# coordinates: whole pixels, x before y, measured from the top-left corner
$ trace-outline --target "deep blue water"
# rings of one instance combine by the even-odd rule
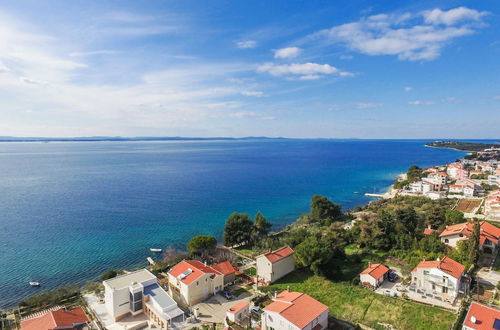
[[[370,200],[362,195],[366,192],[382,192],[390,186],[395,176],[414,164],[422,166],[436,165],[452,161],[465,154],[457,151],[424,147],[424,141],[330,140],[260,140],[256,141],[146,142],[72,142],[50,143],[0,143],[0,307],[10,306],[25,297],[41,291],[28,286],[28,280],[38,280],[47,289],[71,283],[81,283],[94,279],[108,269],[139,266],[150,254],[149,247],[183,246],[190,237],[196,234],[213,234],[220,238],[225,221],[232,211],[247,212],[253,216],[259,210],[278,227],[291,222],[308,209],[312,194],[323,194],[347,208],[366,203]]]

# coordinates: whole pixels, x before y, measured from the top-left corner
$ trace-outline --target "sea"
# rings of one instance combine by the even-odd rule
[[[225,222],[232,212],[247,213],[253,217],[260,210],[278,230],[308,211],[312,195],[321,193],[348,210],[371,201],[364,193],[382,193],[388,189],[397,176],[413,164],[423,167],[450,162],[466,154],[458,151],[425,147],[424,140],[344,140],[247,139],[243,140],[169,141],[25,142],[0,142],[0,308],[12,307],[22,299],[40,292],[73,283],[81,284],[94,280],[109,269],[129,269],[146,266],[146,258],[153,255],[148,249],[173,246],[182,250],[193,235],[208,234],[221,238]],[[41,288],[30,287],[28,281],[40,281]]]

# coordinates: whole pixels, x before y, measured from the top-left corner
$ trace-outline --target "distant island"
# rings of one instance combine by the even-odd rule
[[[255,137],[251,136],[238,138],[234,137],[158,137],[125,137],[117,136],[113,137],[109,136],[74,137],[22,137],[0,136],[0,142],[88,142],[111,141],[202,141],[225,140],[269,140],[286,139],[282,137]]]
[[[426,143],[426,146],[430,147],[443,148],[453,149],[461,151],[474,152],[482,151],[486,149],[493,148],[500,148],[500,144],[496,143],[491,144],[481,143],[470,142],[452,141],[436,141],[432,142]]]

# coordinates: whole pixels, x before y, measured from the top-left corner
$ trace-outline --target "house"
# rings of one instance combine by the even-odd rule
[[[242,325],[248,320],[250,314],[249,303],[245,301],[241,301],[235,304],[227,311],[226,316],[229,321]]]
[[[223,277],[224,287],[233,284],[236,278],[236,274],[237,270],[229,261],[225,261],[212,265],[212,269],[213,268],[223,275]]]
[[[283,277],[291,272],[295,269],[294,251],[289,247],[284,247],[275,251],[271,251],[257,257],[256,260],[256,269],[257,283],[264,285],[267,285]]]
[[[191,306],[200,302],[215,294],[219,291],[223,290],[224,286],[224,275],[212,267],[206,265],[200,261],[188,260],[184,260],[179,263],[170,269],[168,273],[169,285],[169,289],[172,296],[181,306]]]
[[[156,277],[146,269],[142,269],[107,280],[103,281],[105,292],[105,307],[114,320],[117,321],[129,315],[136,316],[143,314],[147,316],[149,320],[161,329],[166,329],[171,326],[173,322],[184,321],[184,315],[183,311],[179,309],[176,303],[157,282]]]
[[[67,329],[75,329],[82,330],[90,329],[89,322],[90,322],[84,310],[80,307],[73,309],[62,308],[44,313],[41,315],[26,319],[21,322],[21,330],[44,330]]]
[[[496,308],[484,305],[477,302],[472,302],[470,306],[467,314],[464,321],[462,329],[465,330],[485,330],[500,329],[500,310]]]
[[[496,219],[500,220],[500,189],[498,190],[492,191],[486,199],[485,197],[484,211],[485,215],[492,219]]]
[[[437,171],[439,172],[429,174],[428,177],[429,178],[433,180],[433,182],[437,183],[441,185],[445,185],[447,182],[448,175],[445,173],[441,171]]]
[[[373,264],[369,263],[368,268],[362,271],[360,275],[360,282],[364,285],[368,285],[372,288],[375,289],[381,285],[385,280],[390,269],[382,264]]]
[[[457,179],[461,177],[463,177],[464,171],[461,164],[459,163],[452,163],[448,165],[446,172],[452,179]]]
[[[470,222],[449,226],[447,226],[439,236],[442,242],[451,247],[455,248],[459,240],[467,240],[474,230],[474,223]],[[480,228],[480,234],[479,249],[487,253],[493,253],[498,249],[500,237],[500,228],[497,227],[485,221],[479,222]]]
[[[430,235],[436,232],[436,230],[431,228],[430,224],[428,227],[424,229],[423,234],[426,235]]]
[[[296,330],[300,329],[315,330],[326,329],[328,326],[328,307],[306,294],[298,292],[293,292],[286,290],[275,296],[272,303],[265,307],[261,316],[261,324],[262,330]]]
[[[435,261],[421,261],[412,271],[411,282],[414,287],[425,294],[431,294],[439,297],[444,300],[453,301],[457,297],[459,293],[464,293],[468,287],[468,278],[464,276],[465,266],[448,257],[444,257],[441,261],[439,258]]]

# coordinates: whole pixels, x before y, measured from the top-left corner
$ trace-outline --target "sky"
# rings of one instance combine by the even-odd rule
[[[403,1],[361,1],[352,0],[322,1],[216,1],[191,0],[173,1],[62,1],[17,0],[0,2],[0,136],[74,137],[79,136],[129,136],[239,137],[251,136],[318,138],[445,138],[500,139],[500,3],[496,0],[468,1]]]

